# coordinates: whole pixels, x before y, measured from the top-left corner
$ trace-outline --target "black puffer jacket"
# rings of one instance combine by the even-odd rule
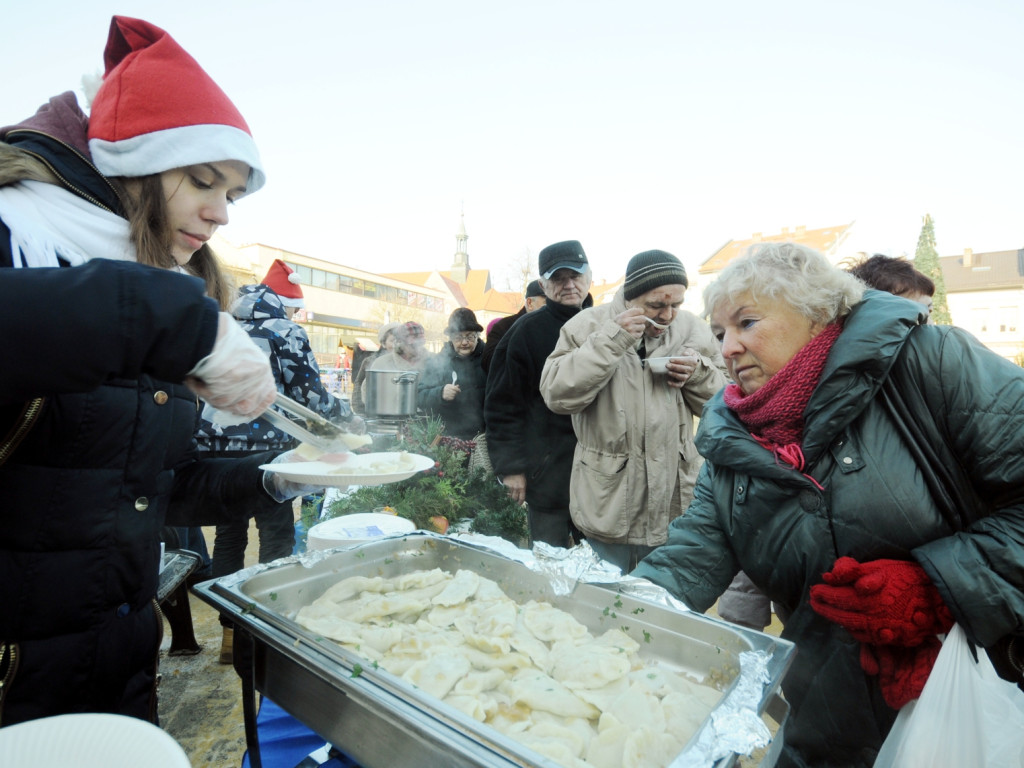
[[[489,456],[496,475],[526,474],[526,499],[529,504],[548,509],[569,509],[569,488],[573,457],[577,441],[570,416],[553,413],[545,404],[539,389],[541,374],[547,358],[554,349],[563,324],[579,312],[581,308],[567,307],[549,299],[545,306],[518,319],[499,343],[491,362],[485,399],[485,420]],[[583,307],[592,306],[592,298],[588,295]]]
[[[154,603],[158,581],[160,533],[164,525],[217,524],[227,510],[274,503],[262,489],[259,465],[276,455],[263,453],[244,460],[194,460],[197,399],[181,382],[189,370],[212,349],[217,331],[217,308],[198,279],[133,263],[96,258],[77,268],[0,269],[0,303],[10,324],[0,365],[0,447],[7,445],[0,471],[0,725],[69,712],[111,712],[146,718],[154,714],[154,681],[162,624]],[[73,149],[77,140],[23,131],[34,155],[46,159],[75,194],[119,211],[115,196],[85,157]],[[11,267],[10,230],[0,221],[0,267]],[[26,428],[21,440],[10,440],[12,426]]]
[[[417,402],[419,407],[430,414],[441,418],[445,426],[445,434],[469,441],[484,430],[483,407],[486,378],[481,365],[484,343],[479,341],[474,351],[466,357],[460,357],[449,341],[438,354],[430,358],[418,383]],[[460,392],[453,401],[444,401],[442,395],[444,386],[453,383],[452,378],[454,372]]]
[[[696,442],[705,461],[689,510],[670,525],[668,542],[645,559],[633,573],[660,584],[698,611],[709,609],[741,568],[771,599],[790,612],[782,636],[797,643],[796,659],[782,686],[792,710],[781,766],[870,766],[896,715],[882,700],[876,678],[866,676],[859,665],[859,644],[842,628],[818,615],[808,604],[809,591],[842,555],[864,562],[888,557],[920,562],[967,635],[985,645],[1024,626],[1024,502],[1018,502],[1024,482],[1024,372],[954,327],[918,326],[919,306],[888,294],[870,291],[847,319],[805,412],[806,426],[802,445],[808,473],[823,489],[761,448],[719,394],[705,406]],[[955,533],[934,504],[910,451],[895,431],[887,408],[874,398],[886,377],[916,384],[982,498],[990,500],[996,509],[963,533]]]

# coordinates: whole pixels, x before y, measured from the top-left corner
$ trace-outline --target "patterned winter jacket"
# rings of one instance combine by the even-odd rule
[[[285,308],[278,295],[264,284],[242,286],[231,312],[249,336],[268,354],[279,392],[333,421],[348,421],[352,415],[347,404],[327,392],[320,378],[320,372],[306,332],[300,325],[286,318]],[[256,451],[293,448],[297,441],[262,419],[228,427],[213,424],[204,412],[198,434],[199,449],[209,451]]]

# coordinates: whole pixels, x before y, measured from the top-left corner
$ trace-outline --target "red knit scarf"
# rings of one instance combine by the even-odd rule
[[[803,414],[811,395],[818,384],[829,352],[840,333],[842,327],[837,323],[831,323],[801,349],[782,369],[776,372],[759,390],[746,397],[737,383],[728,385],[724,392],[724,401],[738,416],[756,441],[780,459],[802,472],[805,464],[801,447],[804,425]],[[813,478],[807,476],[817,487],[822,488]]]

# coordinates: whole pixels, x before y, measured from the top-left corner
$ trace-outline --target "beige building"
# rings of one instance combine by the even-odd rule
[[[810,229],[802,225],[792,229],[785,227],[777,234],[765,235],[759,232],[746,239],[740,240],[729,240],[702,263],[697,270],[703,286],[709,285],[730,262],[744,253],[752,246],[764,242],[795,242],[822,253],[834,263],[839,263],[843,257],[842,247],[854,225],[852,223],[815,229]],[[699,316],[703,316],[703,302],[696,298],[694,304],[686,307]],[[688,301],[692,292],[687,291]]]
[[[377,329],[385,323],[415,321],[424,326],[429,349],[437,351],[445,342],[444,329],[450,314],[456,307],[468,307],[476,313],[479,322],[485,329],[491,320],[517,312],[524,302],[521,294],[494,290],[491,286],[490,271],[470,269],[464,222],[460,222],[453,264],[447,272],[434,271],[409,273],[377,274],[261,244],[235,246],[217,234],[211,244],[238,286],[260,282],[275,259],[280,259],[298,272],[306,306],[293,318],[306,329],[321,368],[334,368],[337,363],[340,343],[352,350],[357,346],[370,351],[377,350]]]
[[[385,323],[415,321],[423,325],[429,342],[438,347],[449,314],[457,305],[448,292],[421,285],[414,285],[395,278],[371,273],[261,244],[253,244],[236,247],[217,235],[212,244],[238,286],[262,281],[274,259],[281,259],[299,273],[306,307],[293,318],[306,329],[321,368],[332,368],[336,366],[339,343],[353,349],[358,345],[371,351],[377,349],[377,329]]]
[[[451,267],[447,272],[433,271],[390,273],[387,277],[415,285],[438,290],[448,297],[452,307],[467,307],[473,310],[480,325],[486,329],[492,320],[516,313],[522,307],[524,300],[522,294],[499,291],[492,288],[490,270],[473,270],[469,265],[468,237],[462,217],[456,236],[456,250]]]
[[[1024,249],[982,253],[976,253],[966,248],[962,254],[940,258],[948,305],[953,324],[968,331],[992,351],[1019,364],[1024,361]]]
[[[792,229],[785,227],[777,234],[765,235],[759,232],[746,239],[740,240],[729,240],[702,263],[698,270],[700,275],[711,278],[719,273],[734,259],[741,255],[750,247],[761,242],[794,242],[813,249],[836,261],[840,259],[840,249],[850,233],[853,226],[852,222],[848,224],[814,229],[810,229],[802,225]]]

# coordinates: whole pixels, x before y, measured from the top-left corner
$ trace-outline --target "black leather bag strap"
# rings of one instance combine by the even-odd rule
[[[883,384],[878,397],[888,410],[893,423],[913,456],[932,497],[941,513],[954,530],[961,531],[991,512],[992,506],[985,504],[974,488],[972,481],[950,445],[948,439],[937,423],[918,386],[898,379],[890,374]],[[1015,684],[1024,692],[1024,637],[1010,634],[1004,637],[985,650],[999,677]],[[970,648],[975,654],[973,641]]]
[[[954,530],[962,531],[989,512],[974,489],[972,481],[940,429],[921,392],[915,385],[913,393],[908,393],[906,384],[890,375],[883,384],[878,396],[889,412],[893,423],[915,460],[932,497],[943,516]]]

